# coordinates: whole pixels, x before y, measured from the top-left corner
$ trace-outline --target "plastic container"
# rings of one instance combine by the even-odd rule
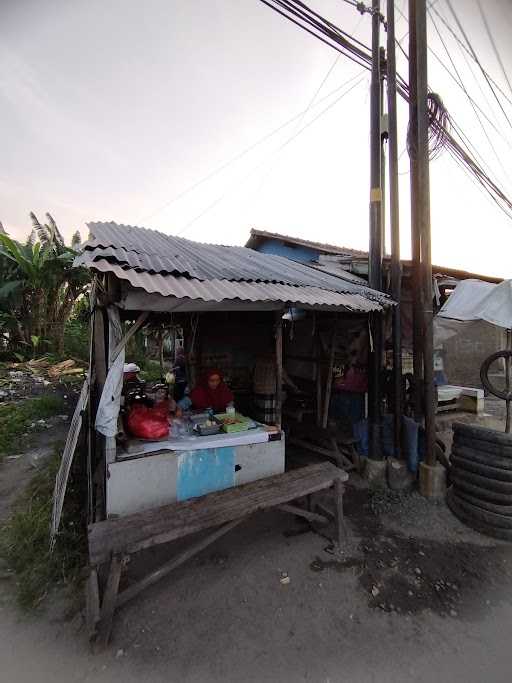
[[[207,426],[203,423],[197,423],[195,427],[195,431],[201,436],[209,436],[214,435],[219,433],[222,427],[222,425],[218,422],[213,425]]]
[[[250,419],[245,417],[242,415],[235,412],[234,414],[222,413],[224,414],[218,414],[214,417],[222,423],[222,428],[224,432],[229,433],[234,433],[239,432],[246,431],[250,429],[253,423]],[[228,420],[233,420],[233,418],[237,422],[225,424],[225,421]]]

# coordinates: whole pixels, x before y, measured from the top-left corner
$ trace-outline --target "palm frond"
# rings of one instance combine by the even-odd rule
[[[64,247],[64,240],[55,221],[51,215],[51,214],[47,212],[46,217],[48,221],[48,225],[55,242],[59,247]]]
[[[43,246],[47,245],[51,243],[51,236],[47,225],[41,225],[35,214],[32,212],[30,212],[30,216],[34,230],[35,230],[39,239]]]
[[[74,251],[78,251],[82,242],[81,237],[79,230],[76,230],[72,237],[71,242],[71,247]]]

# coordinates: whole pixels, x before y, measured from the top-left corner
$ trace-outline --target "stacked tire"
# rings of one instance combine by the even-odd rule
[[[464,523],[480,532],[493,537],[512,541],[512,435],[501,433],[491,429],[460,423],[453,423],[454,434],[452,450],[450,475],[452,484],[447,495],[447,502],[453,513]]]

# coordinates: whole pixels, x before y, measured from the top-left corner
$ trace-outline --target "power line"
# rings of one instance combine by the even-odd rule
[[[431,4],[430,7],[454,38],[462,49],[475,61],[474,56],[456,33],[453,28],[441,13]],[[486,70],[485,73],[489,79],[497,89],[500,93],[507,101],[512,106],[512,101],[503,90],[499,85],[490,75]]]
[[[481,16],[483,22],[490,42],[492,46],[494,53],[499,64],[504,77],[512,94],[512,86],[507,74],[503,63],[495,42],[492,33],[488,24],[487,19],[482,6],[480,0],[477,0],[477,2]]]
[[[371,55],[367,47],[363,50],[351,44],[345,36],[341,36],[340,31],[336,26],[308,8],[304,3],[295,2],[291,0],[259,0],[263,3],[287,19],[334,49],[340,51],[340,47],[343,47],[342,53],[359,62],[366,68],[371,69]],[[510,214],[505,205],[512,211],[512,203],[494,182],[453,137],[446,128],[434,119],[431,123],[434,136],[444,138],[445,144],[449,151],[454,156],[472,172],[486,192],[490,193],[497,205],[505,211],[510,218]],[[403,77],[397,75],[397,91],[407,102],[409,99],[409,86]],[[298,12],[297,5],[302,6]],[[315,18],[310,18],[313,13]],[[300,22],[296,17],[301,18]]]
[[[149,214],[144,215],[138,219],[138,222],[151,218],[165,209],[226,169],[234,163],[240,160],[250,152],[296,121],[302,119],[312,105],[310,104],[307,108],[298,113],[242,150],[232,157],[187,187],[171,199],[167,201]],[[319,106],[359,77],[361,73],[358,73],[327,94],[316,103],[314,107]]]
[[[292,142],[305,130],[315,122],[360,84],[365,79],[361,78],[355,83],[351,87],[332,102],[307,123],[299,130],[291,136],[273,152],[272,157],[276,155]],[[232,190],[234,186],[230,186],[224,193],[217,198],[176,233],[176,237],[180,235],[186,230],[203,217],[207,213],[221,202]],[[255,167],[234,185],[237,187],[240,185],[269,161],[268,158]]]
[[[450,77],[465,94],[473,106],[477,108],[480,113],[486,120],[493,129],[503,140],[508,146],[512,148],[512,145],[502,132],[489,117],[487,114],[467,91],[460,81],[456,78],[432,47],[428,44],[428,50],[434,57]],[[399,48],[408,61],[409,58],[407,53],[401,44],[397,43]],[[397,10],[405,20],[406,16],[397,7]]]
[[[429,10],[429,15],[435,29],[459,81],[460,85],[467,97],[480,126],[498,162],[502,168],[506,176],[508,177],[507,172],[483,123],[476,108],[473,100],[470,96],[464,84],[463,80],[451,55],[432,15]]]
[[[497,96],[493,86],[478,58],[466,33],[454,9],[450,0],[446,0],[446,3],[456,22],[459,29],[467,44],[489,87],[510,127],[512,128],[512,124],[506,112],[505,111],[501,102]]]

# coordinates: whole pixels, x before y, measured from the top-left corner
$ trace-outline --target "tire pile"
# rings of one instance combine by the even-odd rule
[[[447,495],[447,502],[452,512],[464,523],[480,532],[493,537],[512,541],[512,435],[501,433],[491,429],[460,423],[453,423],[454,435],[452,450],[450,475],[452,484]]]

